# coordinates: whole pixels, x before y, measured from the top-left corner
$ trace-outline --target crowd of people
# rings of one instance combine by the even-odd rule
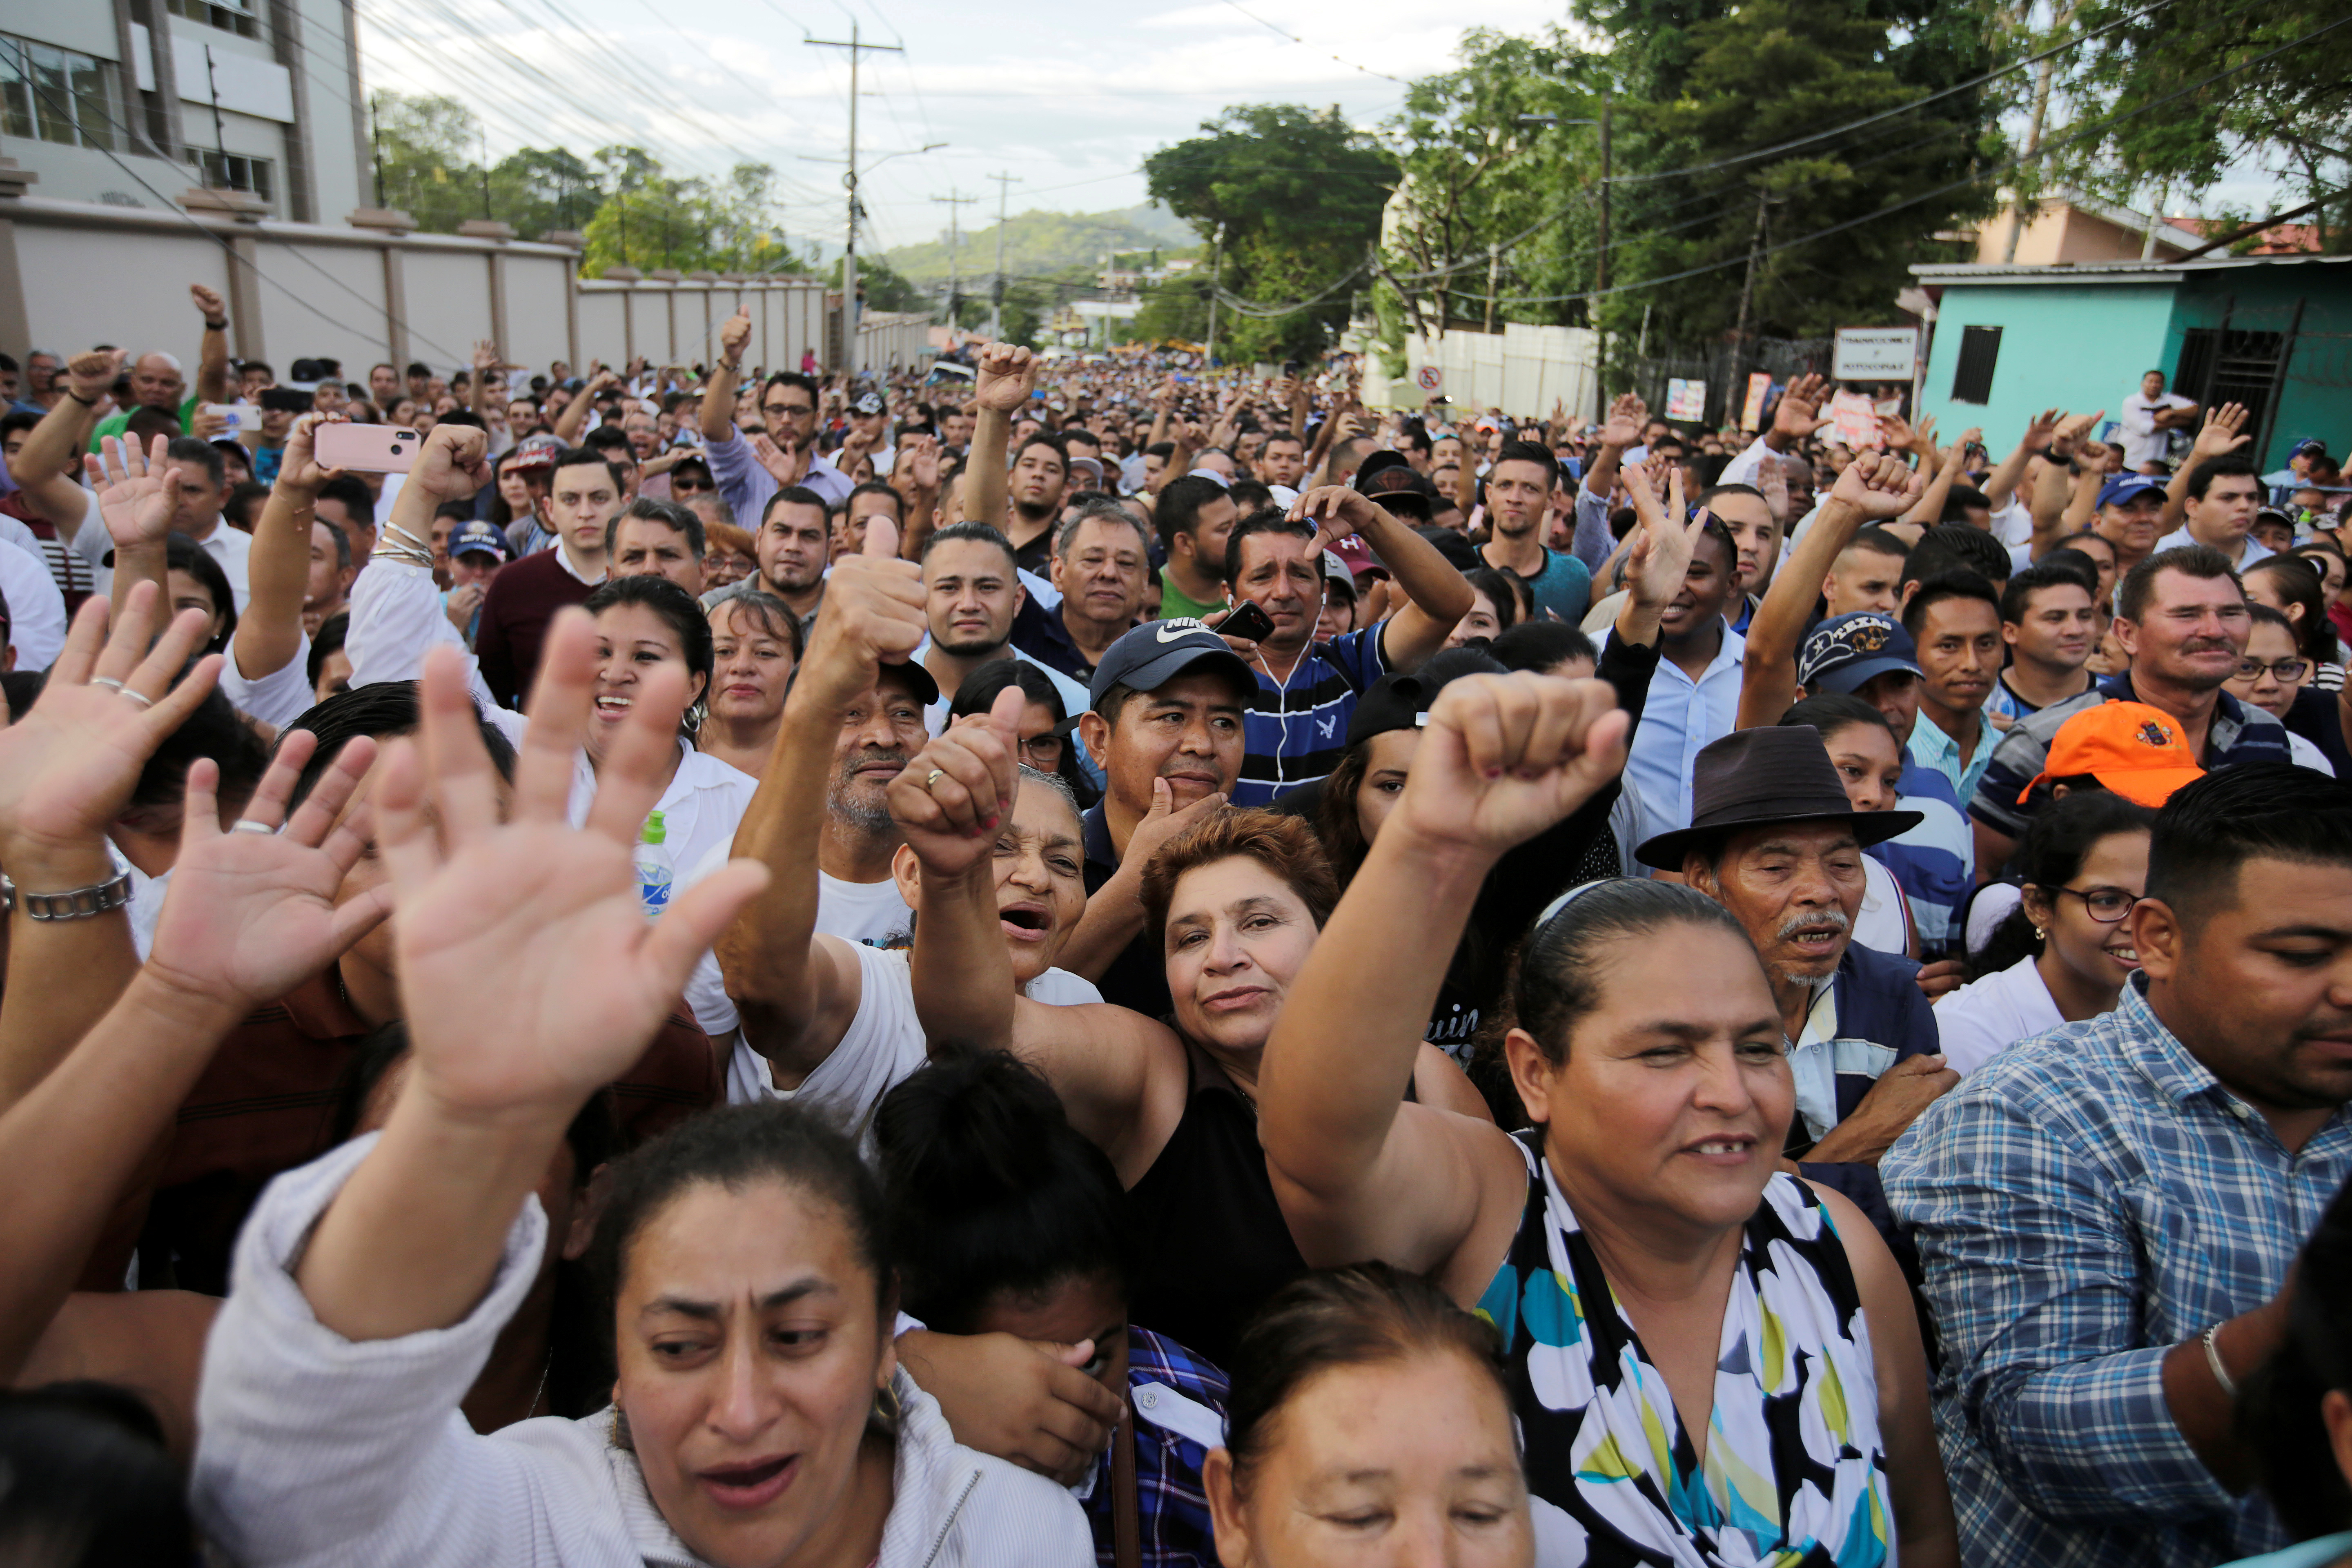
[[[2152,375],[2106,414],[2052,408],[1995,441],[1885,413],[1877,442],[1836,441],[1819,375],[1777,386],[1756,431],[1678,426],[1625,394],[1598,419],[1364,407],[1346,356],[1271,379],[1149,349],[1050,359],[1003,342],[871,375],[747,363],[750,316],[727,321],[708,365],[392,365],[235,363],[224,300],[198,286],[195,371],[160,347],[4,360],[0,862],[7,912],[0,1058],[0,1563],[37,1564],[713,1564],[727,1568],[1378,1563],[2321,1568],[2352,1549],[2352,700],[2343,696],[2350,506],[2323,437],[2259,473],[2242,406],[2198,407]]]

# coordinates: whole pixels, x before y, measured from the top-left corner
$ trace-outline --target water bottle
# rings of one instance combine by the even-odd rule
[[[675,869],[666,845],[666,830],[663,813],[657,809],[650,813],[641,833],[641,839],[632,854],[641,900],[648,919],[656,918],[666,910],[671,897]]]

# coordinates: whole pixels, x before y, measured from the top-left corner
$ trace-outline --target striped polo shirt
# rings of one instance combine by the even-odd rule
[[[1232,794],[1233,804],[1244,807],[1264,806],[1292,788],[1329,775],[1344,752],[1349,721],[1360,695],[1389,670],[1380,643],[1380,626],[1311,646],[1284,683],[1276,683],[1261,660],[1252,660],[1259,689],[1244,718],[1245,750],[1240,778]]]

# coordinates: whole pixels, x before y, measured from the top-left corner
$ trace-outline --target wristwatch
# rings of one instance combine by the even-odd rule
[[[54,893],[37,893],[19,890],[9,878],[0,874],[0,911],[21,909],[27,918],[38,921],[68,921],[91,918],[127,907],[131,900],[131,875],[128,868],[105,882]]]

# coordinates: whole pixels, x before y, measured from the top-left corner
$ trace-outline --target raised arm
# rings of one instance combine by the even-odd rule
[[[1889,454],[1857,452],[1802,540],[1779,572],[1754,616],[1747,637],[1737,728],[1774,725],[1798,696],[1797,657],[1806,624],[1834,561],[1864,525],[1890,521],[1915,506],[1925,481]]]
[[[85,474],[97,495],[100,517],[115,549],[111,597],[118,616],[126,611],[130,594],[140,583],[151,584],[161,596],[167,591],[167,542],[176,504],[181,470],[169,463],[167,437],[157,435],[143,454],[135,441],[104,437],[101,454],[84,455]]]
[[[705,443],[715,443],[732,438],[736,433],[733,422],[733,409],[741,361],[753,329],[748,307],[740,302],[734,313],[721,325],[719,332],[720,353],[706,383],[698,407],[698,418]]]
[[[1635,393],[1623,393],[1612,403],[1601,431],[1600,448],[1581,480],[1581,489],[1606,502],[1617,483],[1623,452],[1639,442],[1641,429],[1647,418],[1646,405]]]
[[[13,1173],[14,1201],[0,1208],[0,1384],[9,1381],[65,1300],[109,1218],[133,1192],[138,1175],[221,1040],[255,1007],[275,1000],[332,962],[389,910],[389,889],[376,888],[337,907],[336,892],[366,842],[365,805],[340,828],[333,824],[375,754],[372,739],[354,739],[289,821],[286,804],[314,748],[309,734],[290,732],[247,808],[247,820],[278,832],[224,832],[213,796],[219,771],[208,758],[190,765],[183,838],[150,961],[72,1052],[0,1121],[0,1171]],[[168,679],[169,668],[143,668],[128,678],[126,690]],[[122,668],[135,649],[110,645],[100,662]],[[52,972],[44,983],[68,988],[79,977]]]
[[[169,690],[171,679],[205,639],[205,616],[193,609],[174,618],[148,651],[162,596],[152,584],[131,590],[110,638],[110,606],[102,599],[83,605],[38,699],[27,712],[0,732],[0,864],[17,889],[17,907],[8,918],[7,984],[0,998],[0,1112],[16,1106],[40,1083],[119,996],[139,965],[123,909],[78,918],[33,920],[24,899],[101,888],[118,876],[105,831],[127,805],[146,762],[214,687],[220,662],[208,656]]]
[[[1401,520],[1351,488],[1325,486],[1307,492],[1292,504],[1290,518],[1313,521],[1320,530],[1312,548],[1319,551],[1330,542],[1354,534],[1360,536],[1391,574],[1407,601],[1381,626],[1382,655],[1391,670],[1410,673],[1435,653],[1475,601],[1467,581],[1436,549]]]
[[[982,350],[975,372],[975,420],[965,471],[964,517],[1003,531],[1009,522],[1009,472],[1007,459],[1012,414],[1026,401],[1034,386],[1039,367],[1027,348],[993,342]]]
[[[289,430],[278,476],[255,528],[248,561],[250,596],[230,647],[239,676],[256,681],[285,667],[295,658],[302,641],[301,612],[307,580],[316,500],[322,486],[342,471],[320,469],[313,458],[314,431],[322,423],[340,422],[343,416],[314,414],[299,417]]]
[[[114,350],[78,354],[65,366],[66,394],[27,437],[25,444],[8,468],[36,510],[71,542],[87,516],[86,498],[74,478],[98,417],[98,407],[120,373],[125,351]]]
[[[226,333],[228,324],[226,303],[216,290],[199,283],[190,286],[191,300],[200,313],[204,326],[193,392],[201,404],[229,402],[230,360]]]
[[[1490,1127],[1403,1100],[1427,1018],[1483,880],[1504,850],[1566,816],[1622,768],[1625,725],[1605,684],[1524,674],[1465,677],[1448,685],[1433,706],[1408,785],[1293,984],[1263,1056],[1259,1082],[1259,1135],[1286,1220],[1309,1263],[1326,1266],[1375,1258],[1410,1270],[1443,1274],[1482,1219],[1517,1210],[1525,1191],[1524,1165],[1506,1138]]]
[[[1970,428],[1955,440],[1951,447],[1938,456],[1931,442],[1916,473],[1928,476],[1923,491],[1901,520],[1934,528],[1941,521],[1948,499],[1965,464],[1968,445],[1981,438],[1981,429]]]
[[[2023,479],[2032,458],[2046,451],[2054,435],[2062,413],[2057,408],[2046,409],[2031,420],[2018,445],[1989,476],[1983,492],[1998,505],[2008,504],[2003,499],[2014,491]]]
[[[2187,458],[2179,465],[2168,480],[2158,528],[2159,537],[2183,526],[2189,485],[2196,468],[2206,461],[2237,452],[2252,443],[2252,436],[2242,433],[2251,412],[2243,405],[2231,402],[2209,412]]]
[[[552,433],[569,447],[578,444],[597,395],[606,387],[619,384],[620,377],[608,368],[599,370],[559,414],[551,427]]]
[[[716,950],[729,994],[740,1009],[748,1043],[795,1083],[824,1060],[845,1035],[861,1000],[860,965],[847,943],[815,934],[819,891],[818,859],[836,738],[853,710],[874,688],[879,664],[906,659],[926,633],[919,569],[896,557],[895,530],[878,519],[866,533],[866,553],[835,562],[806,658],[796,672],[771,756],[733,840],[735,853],[769,869],[768,883],[721,936]]]

